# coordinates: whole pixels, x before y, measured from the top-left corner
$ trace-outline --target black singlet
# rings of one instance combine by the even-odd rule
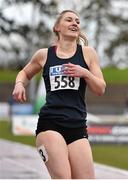
[[[41,108],[39,115],[40,116],[42,121],[49,121],[51,120],[60,125],[63,127],[71,127],[73,128],[86,126],[86,118],[87,114],[86,110],[85,97],[86,83],[84,79],[82,78],[70,77],[63,74],[63,65],[70,62],[71,63],[79,65],[87,69],[88,69],[88,67],[85,61],[83,56],[82,47],[79,45],[77,45],[77,49],[75,53],[72,57],[65,59],[64,59],[57,57],[55,48],[57,47],[53,46],[48,48],[48,53],[46,63],[43,70],[43,76],[46,88],[47,95],[46,96],[46,101],[45,105]]]

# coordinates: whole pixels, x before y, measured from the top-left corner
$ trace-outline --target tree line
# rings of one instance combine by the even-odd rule
[[[62,1],[52,0],[44,0],[46,1],[38,0],[1,0],[0,9],[0,68],[8,68],[21,69],[25,65],[27,61],[37,49],[44,47],[48,47],[52,40],[52,26],[55,20],[56,16],[60,11],[59,6]],[[123,2],[119,0],[90,0],[86,1],[78,0],[70,0],[72,3],[71,9],[76,10],[80,14],[82,31],[87,34],[87,37],[89,41],[89,45],[94,46],[97,50],[101,60],[101,64],[104,66],[114,66],[127,67],[128,65],[127,59],[128,37],[128,33],[127,29],[128,25],[128,6],[127,0],[123,0]],[[64,6],[64,9],[69,9],[69,7]],[[26,17],[29,17],[29,21],[26,21]],[[123,6],[126,2],[127,6]],[[29,11],[28,12],[27,7],[29,7]]]

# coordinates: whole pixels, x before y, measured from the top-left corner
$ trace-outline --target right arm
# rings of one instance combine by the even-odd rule
[[[30,61],[18,74],[16,78],[14,89],[12,94],[14,99],[15,100],[19,102],[25,102],[26,100],[26,93],[25,88],[34,75],[35,75],[40,71],[41,71],[44,66],[45,63],[47,58],[47,49],[41,49],[37,51],[32,57]]]

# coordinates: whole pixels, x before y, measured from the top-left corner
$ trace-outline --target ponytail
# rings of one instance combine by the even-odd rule
[[[85,44],[83,45],[88,46],[88,41],[84,33],[80,32],[80,34],[78,38],[78,43],[81,44]]]

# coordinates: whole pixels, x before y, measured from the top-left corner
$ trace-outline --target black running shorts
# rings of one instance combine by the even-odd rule
[[[41,120],[41,118],[39,118],[36,131],[36,136],[41,132],[49,130],[53,130],[61,134],[65,140],[67,144],[67,145],[79,139],[84,138],[88,138],[87,127],[83,126],[85,127],[72,128],[70,127],[64,127],[59,124],[58,124],[53,120]]]

